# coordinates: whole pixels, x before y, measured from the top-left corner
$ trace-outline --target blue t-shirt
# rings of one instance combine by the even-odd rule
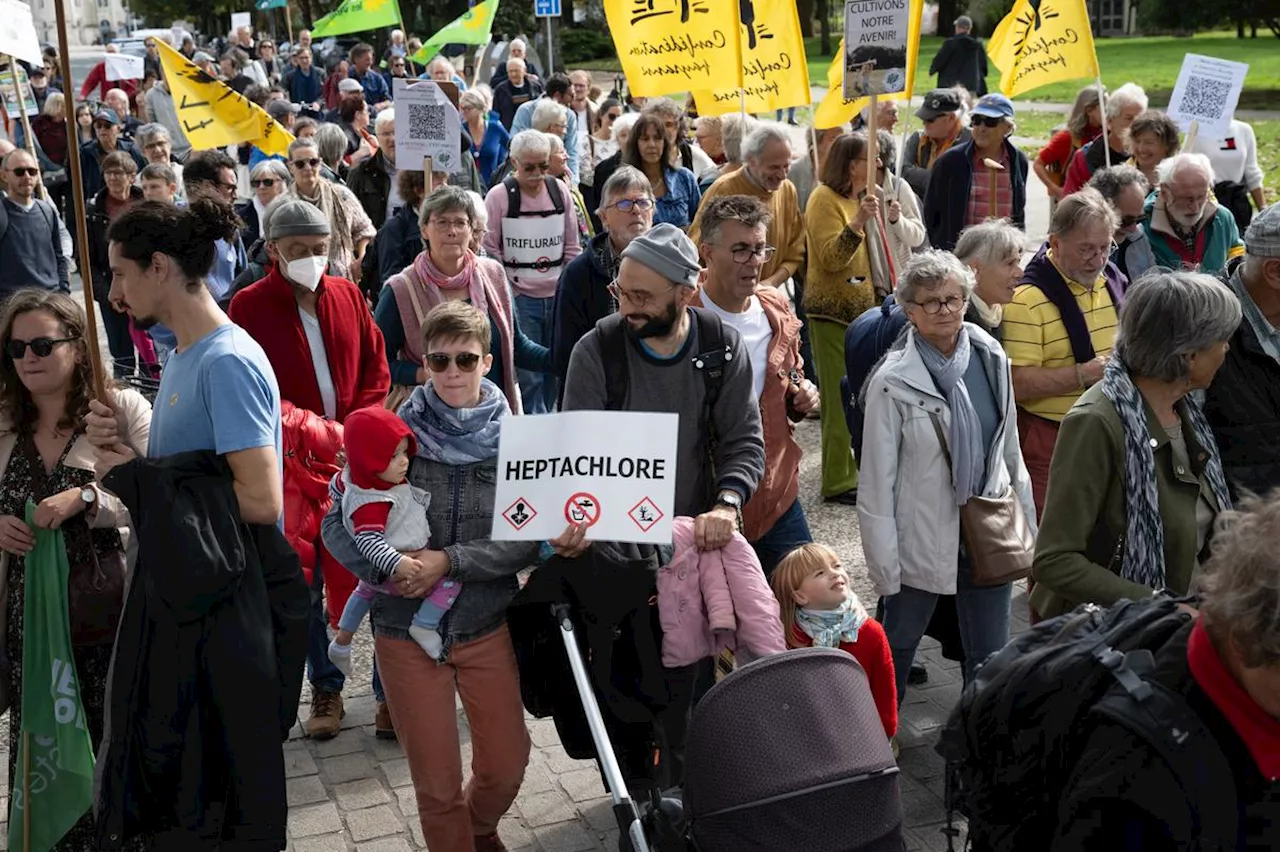
[[[148,455],[154,459],[188,451],[211,450],[220,455],[272,445],[282,465],[280,394],[274,372],[262,348],[241,327],[228,323],[206,335],[186,350],[173,352],[164,369],[152,416]]]

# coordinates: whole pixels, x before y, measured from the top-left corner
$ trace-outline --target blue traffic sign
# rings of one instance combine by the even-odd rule
[[[562,14],[562,5],[561,0],[534,0],[535,13],[535,17],[560,17]]]

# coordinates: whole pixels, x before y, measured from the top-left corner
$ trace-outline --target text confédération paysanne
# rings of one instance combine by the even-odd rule
[[[505,478],[509,481],[567,477],[592,477],[657,480],[665,478],[666,459],[579,455],[507,461]]]

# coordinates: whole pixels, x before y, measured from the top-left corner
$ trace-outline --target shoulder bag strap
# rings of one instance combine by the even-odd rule
[[[930,412],[929,416],[942,450],[943,455],[950,472],[952,468],[952,462],[948,444],[940,420],[936,414]]]

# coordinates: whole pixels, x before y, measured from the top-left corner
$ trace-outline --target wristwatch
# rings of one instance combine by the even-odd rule
[[[740,532],[742,528],[742,498],[737,492],[730,490],[723,490],[718,495],[715,502],[715,507],[724,506],[732,507],[735,512],[736,518],[736,527]]]
[[[80,494],[81,499],[86,505],[86,507],[92,506],[96,502],[97,498],[96,490],[91,486],[85,486],[81,489]]]

